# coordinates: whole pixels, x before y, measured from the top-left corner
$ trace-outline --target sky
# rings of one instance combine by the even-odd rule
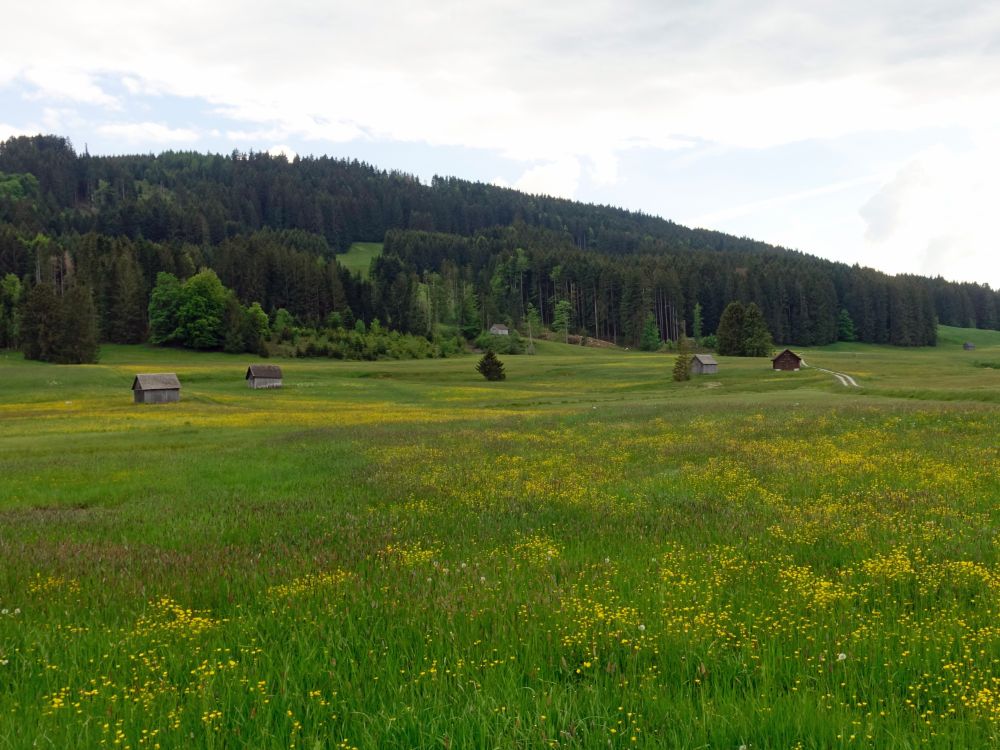
[[[737,0],[577,0],[573,2],[374,0],[363,2],[283,0],[37,1],[6,6],[0,58],[0,138],[42,132],[68,136],[77,150],[98,154],[252,150],[356,158],[428,180],[437,173],[652,213],[688,226],[706,227],[892,273],[913,273],[1000,286],[999,232],[1000,176],[1000,3],[924,0],[757,1]]]

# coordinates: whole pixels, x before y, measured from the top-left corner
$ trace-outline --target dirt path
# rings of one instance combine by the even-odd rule
[[[848,374],[834,371],[819,367],[815,367],[811,368],[833,375],[844,387],[860,387],[854,378]],[[801,362],[802,367],[810,367],[803,358]]]

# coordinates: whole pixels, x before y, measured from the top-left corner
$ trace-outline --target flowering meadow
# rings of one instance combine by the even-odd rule
[[[939,348],[908,351],[845,344],[802,352],[810,364],[853,375],[862,387],[846,388],[825,372],[772,373],[766,360],[721,358],[720,374],[673,383],[670,356],[541,344],[537,356],[506,358],[507,381],[489,384],[474,372],[475,358],[367,363],[284,360],[285,389],[249,391],[242,357],[106,346],[100,365],[68,367],[24,362],[17,354],[0,354],[0,748],[787,748],[976,748],[1000,744],[1000,334],[946,330]],[[135,372],[177,371],[183,386],[180,404],[135,406],[128,387]],[[976,335],[975,353],[955,343]]]

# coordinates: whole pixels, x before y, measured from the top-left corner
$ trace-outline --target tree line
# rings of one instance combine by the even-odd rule
[[[696,308],[704,333],[717,331],[727,304],[757,305],[777,344],[819,345],[850,336],[862,341],[910,346],[935,343],[935,323],[1000,329],[1000,294],[986,286],[912,276],[892,276],[706,230],[692,230],[644,213],[555,199],[451,178],[435,178],[429,186],[408,175],[329,157],[288,159],[263,153],[199,154],[186,152],[110,157],[77,154],[67,139],[56,136],[16,137],[0,144],[0,304],[0,347],[14,343],[17,313],[37,285],[48,284],[60,305],[81,305],[88,295],[99,341],[134,342],[154,337],[149,303],[160,273],[172,275],[181,287],[209,268],[244,311],[256,303],[272,323],[277,310],[286,310],[299,325],[321,328],[333,313],[346,331],[357,321],[428,338],[459,335],[471,340],[493,321],[525,327],[533,310],[541,324],[634,346],[694,335]],[[386,243],[368,278],[350,274],[333,256],[360,240]]]

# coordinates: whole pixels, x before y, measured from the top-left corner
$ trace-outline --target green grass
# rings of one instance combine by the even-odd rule
[[[823,372],[774,373],[766,360],[720,358],[720,374],[671,383],[672,356],[538,343],[538,356],[505,357],[508,380],[489,384],[474,372],[475,358],[392,362],[283,361],[286,388],[252,393],[244,384],[245,357],[137,347],[105,347],[99,366],[52,366],[0,354],[0,748],[31,747],[479,747],[890,748],[995,746],[1000,740],[1000,634],[997,630],[1000,372],[973,362],[1000,358],[1000,341],[982,332],[956,331],[950,337],[982,336],[977,352],[838,345],[804,351],[810,364],[853,374],[863,387],[849,390]],[[184,386],[181,404],[137,407],[128,389],[135,372],[177,371]]]
[[[363,278],[367,278],[372,260],[380,255],[384,244],[371,242],[367,243],[357,242],[351,245],[347,252],[336,256],[338,263],[352,273],[360,274]]]

